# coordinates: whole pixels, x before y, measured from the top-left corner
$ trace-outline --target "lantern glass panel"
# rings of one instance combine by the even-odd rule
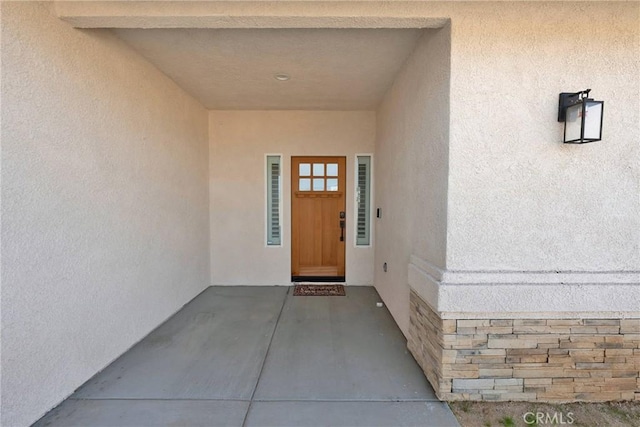
[[[584,134],[584,138],[588,139],[601,140],[601,131],[602,117],[603,103],[598,101],[585,101]]]
[[[569,141],[578,140],[581,138],[582,116],[582,111],[583,103],[578,103],[567,108],[566,112],[565,131],[565,141]]]

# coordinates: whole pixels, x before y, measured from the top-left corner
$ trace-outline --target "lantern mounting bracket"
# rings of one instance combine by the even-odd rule
[[[567,108],[578,103],[585,99],[589,99],[588,97],[591,89],[586,89],[586,90],[573,93],[568,93],[566,92],[560,93],[559,100],[558,118],[558,122],[565,122],[566,118],[566,112]]]

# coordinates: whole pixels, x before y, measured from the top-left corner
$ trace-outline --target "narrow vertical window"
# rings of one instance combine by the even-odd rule
[[[370,206],[371,184],[371,156],[357,156],[357,172],[356,181],[357,185],[356,192],[356,206],[357,210],[356,227],[356,245],[361,246],[365,246],[370,245]]]
[[[267,246],[277,246],[281,245],[280,205],[281,195],[281,160],[280,156],[267,156]]]

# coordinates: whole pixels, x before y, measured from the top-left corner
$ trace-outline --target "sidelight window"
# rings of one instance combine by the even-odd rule
[[[356,181],[356,246],[367,246],[371,244],[370,234],[371,188],[371,165],[372,161],[371,156],[357,156]]]
[[[267,212],[266,218],[267,228],[267,246],[281,246],[281,160],[281,156],[277,155],[268,155],[267,158],[267,204],[266,208]]]

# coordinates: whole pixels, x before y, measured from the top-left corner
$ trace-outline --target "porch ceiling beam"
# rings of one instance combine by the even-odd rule
[[[437,15],[432,17],[416,16],[406,12],[396,11],[393,2],[323,1],[264,2],[259,1],[76,1],[54,0],[55,12],[59,18],[78,28],[438,28],[444,26],[449,19]]]

